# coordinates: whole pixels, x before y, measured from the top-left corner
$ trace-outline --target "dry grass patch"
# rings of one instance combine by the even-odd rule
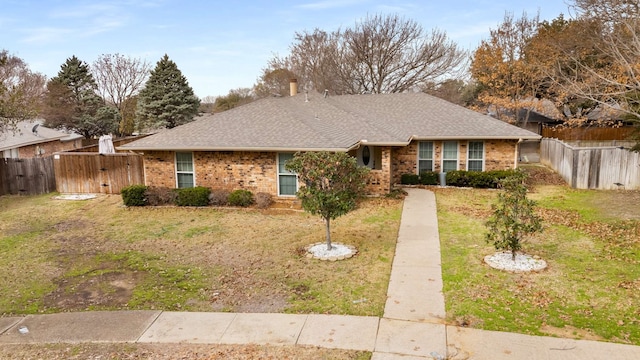
[[[335,241],[355,245],[359,251],[358,255],[347,261],[328,263],[306,258],[299,250],[307,244],[323,241],[324,225],[320,218],[298,211],[242,209],[186,208],[181,207],[123,208],[120,196],[100,196],[96,199],[80,202],[52,200],[49,196],[33,197],[1,197],[0,205],[12,214],[2,225],[0,273],[4,280],[0,288],[0,313],[12,314],[86,310],[143,309],[210,311],[324,313],[378,316],[382,315],[401,211],[401,200],[367,199],[353,212],[333,222],[332,231]]]
[[[460,189],[436,190],[441,245],[445,300],[448,319],[455,324],[493,330],[611,341],[639,345],[640,341],[640,297],[637,286],[640,275],[640,222],[631,219],[640,211],[631,192],[628,198],[620,196],[619,192],[601,192],[574,190],[565,186],[537,185],[530,194],[538,203],[538,212],[544,219],[545,231],[523,243],[525,253],[542,256],[550,267],[542,272],[526,274],[497,271],[482,263],[482,257],[495,251],[484,239],[486,217],[481,216],[495,199],[496,191]],[[616,207],[630,210],[622,217],[606,210]]]

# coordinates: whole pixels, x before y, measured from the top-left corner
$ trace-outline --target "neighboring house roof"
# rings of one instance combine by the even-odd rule
[[[534,110],[520,109],[518,113],[518,124],[528,123],[532,123],[555,124],[559,124],[563,122],[554,118],[551,118],[543,114],[539,113]]]
[[[280,98],[265,98],[221,113],[203,116],[188,124],[118,147],[119,150],[224,151],[258,150],[267,151],[320,150],[345,151],[356,147],[362,142],[372,145],[403,146],[414,140],[477,139],[540,139],[539,135],[424,93],[378,94],[329,96],[313,93]]]
[[[19,122],[16,126],[15,130],[9,130],[4,133],[0,133],[0,151],[11,149],[53,141],[70,141],[82,138],[82,136],[74,133],[70,134],[61,131],[48,128],[42,126],[43,121],[40,119],[33,119]]]

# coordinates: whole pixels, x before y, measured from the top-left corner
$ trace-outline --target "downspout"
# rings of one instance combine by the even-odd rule
[[[514,164],[513,168],[514,170],[518,168],[517,167],[519,161],[520,149],[520,144],[524,141],[522,140],[524,139],[520,138],[517,143],[516,146],[515,156],[514,160]]]

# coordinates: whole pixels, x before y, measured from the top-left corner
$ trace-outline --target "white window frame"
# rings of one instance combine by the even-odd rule
[[[193,183],[193,187],[196,187],[196,178],[195,171],[194,156],[193,152],[175,152],[175,156],[174,154],[175,159],[174,164],[175,164],[176,184],[176,188],[180,188],[179,179],[179,174],[190,174],[192,175]],[[192,171],[178,170],[178,154],[190,154],[191,158],[191,165]]]
[[[293,177],[295,180],[296,188],[296,192],[298,191],[299,187],[298,179],[297,174],[285,170],[281,172],[280,163],[280,157],[285,154],[289,155],[293,155],[293,153],[277,153],[276,159],[277,175],[277,190],[278,196],[287,197],[296,197],[295,193],[293,194],[281,194],[280,181],[281,176]]]
[[[443,141],[442,146],[441,167],[441,171],[443,172],[450,171],[459,170],[459,142],[457,141]],[[445,156],[445,152],[446,144],[448,143],[452,144],[451,143],[455,144],[456,152],[456,157],[455,159],[447,158]],[[445,161],[453,161],[455,160],[456,165],[454,170],[445,170]]]
[[[480,161],[481,163],[481,170],[472,170],[475,171],[484,171],[485,167],[485,146],[484,141],[469,141],[467,147],[467,163],[466,167],[467,171],[471,171],[469,169],[469,165],[472,161],[476,162]],[[476,158],[472,159],[471,156],[471,144],[474,143],[478,143],[482,145],[482,149],[481,158]]]
[[[417,163],[416,170],[418,175],[423,171],[434,171],[434,151],[435,147],[433,141],[419,141],[418,143],[417,156]],[[422,158],[420,157],[421,153],[420,149],[422,144],[430,144],[431,146],[431,158]],[[431,168],[427,170],[421,170],[420,167],[420,161],[431,161]]]

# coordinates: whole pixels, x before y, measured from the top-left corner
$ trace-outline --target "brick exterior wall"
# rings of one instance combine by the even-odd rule
[[[43,143],[25,146],[19,148],[18,151],[19,158],[26,158],[45,157],[50,156],[57,152],[67,151],[76,149],[81,147],[82,143],[81,138],[77,140],[63,142],[59,140],[51,141]]]
[[[511,169],[515,168],[517,140],[484,140],[485,162],[485,171]],[[399,184],[401,175],[407,173],[416,173],[417,169],[418,149],[418,141],[412,141],[408,146],[393,148],[391,155],[392,161],[392,175],[391,184]],[[468,141],[458,141],[458,169],[462,170],[466,170],[467,162],[467,151]],[[434,154],[434,172],[441,172],[442,154],[442,141],[433,141]]]
[[[223,189],[231,191],[239,189],[245,189],[254,192],[265,192],[276,196],[278,192],[277,187],[277,154],[273,152],[195,152],[194,157],[196,176],[196,184],[214,189]]]
[[[150,151],[144,153],[143,157],[144,169],[145,185],[150,186],[159,187],[176,188],[175,163],[175,152],[169,151]]]
[[[376,195],[388,194],[391,189],[391,155],[392,151],[390,147],[380,147],[381,159],[381,167],[382,168],[370,171],[369,176],[365,190],[367,194]]]
[[[195,180],[196,185],[217,189],[235,190],[244,189],[254,192],[265,192],[277,197],[277,154],[273,152],[197,152],[193,153]],[[381,159],[381,169],[371,170],[366,189],[367,193],[380,195],[388,193],[394,184],[399,184],[401,175],[405,173],[415,173],[417,166],[417,140],[404,147],[380,147]],[[152,151],[144,153],[144,162],[146,185],[172,188],[176,188],[175,167],[175,153],[167,151]],[[511,169],[515,167],[516,140],[489,140],[484,142],[485,152],[485,170]],[[467,141],[458,141],[459,169],[466,170]],[[439,173],[441,166],[442,141],[434,141],[434,170]]]
[[[277,192],[277,172],[276,153],[272,152],[193,152],[195,180],[196,186],[203,186],[215,189],[225,189],[231,191],[239,189],[245,189],[254,192],[266,192],[275,196]],[[166,151],[152,151],[144,153],[144,161],[146,185],[152,186],[176,188],[175,168],[175,153]]]

